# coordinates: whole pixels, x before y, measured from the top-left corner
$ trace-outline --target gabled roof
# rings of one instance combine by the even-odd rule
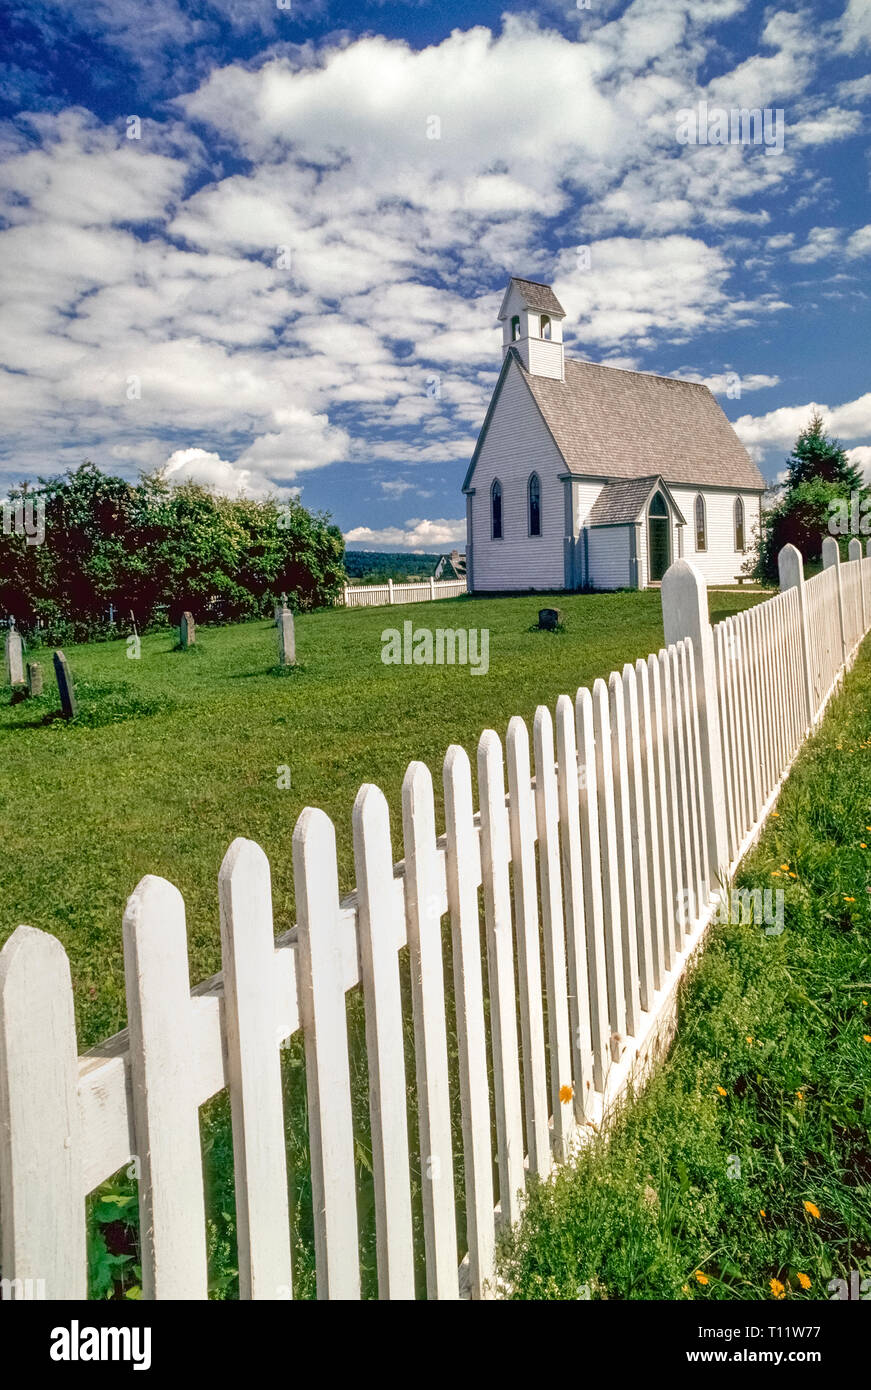
[[[685,524],[685,520],[670,491],[660,476],[654,475],[646,477],[622,481],[614,481],[605,483],[583,525],[594,527],[635,522],[645,509],[651,496],[659,489],[665,494],[680,526]]]
[[[555,295],[551,286],[537,282],[511,277],[502,302],[498,316],[500,320],[505,317],[507,310],[506,306],[513,287],[517,288],[527,306],[532,309],[565,317],[565,312]]]
[[[516,364],[570,473],[615,480],[660,477],[670,485],[707,486],[764,491],[765,482],[709,389],[698,383],[565,358],[565,382],[528,374],[513,347],[506,356],[463,486],[466,491],[510,365]]]
[[[569,359],[565,360],[565,382],[527,374],[518,358],[518,364],[571,473],[612,478],[634,478],[659,474],[668,484],[705,485],[764,490],[765,482],[709,389],[699,383]]]

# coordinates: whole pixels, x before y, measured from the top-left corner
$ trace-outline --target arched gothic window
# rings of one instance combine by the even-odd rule
[[[700,492],[696,497],[694,506],[695,518],[695,545],[696,551],[706,551],[707,547],[706,530],[706,516],[705,501],[703,496]]]
[[[491,487],[491,533],[494,540],[503,538],[503,492],[501,483],[496,478]]]
[[[529,477],[528,488],[528,527],[530,536],[541,536],[541,495],[540,482],[538,474],[534,473]]]

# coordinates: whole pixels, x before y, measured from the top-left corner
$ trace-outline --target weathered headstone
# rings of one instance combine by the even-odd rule
[[[185,611],[182,615],[180,626],[180,643],[183,650],[187,650],[190,646],[195,645],[196,637],[195,621],[192,615],[189,611]]]
[[[539,628],[546,630],[555,630],[561,622],[561,610],[554,608],[544,608],[539,611]]]
[[[43,691],[43,678],[41,665],[36,662],[27,662],[27,676],[28,696],[34,697],[42,695]]]
[[[283,609],[278,619],[278,630],[279,664],[283,666],[295,665],[295,638],[293,612],[288,609]]]
[[[282,612],[287,611],[287,596],[285,592],[282,592],[280,602],[276,603],[274,607],[275,626],[279,626]]]
[[[5,649],[5,667],[7,683],[13,687],[24,684],[23,648],[21,634],[11,625],[6,636]]]
[[[62,650],[54,651],[53,661],[63,714],[66,719],[73,719],[77,713],[77,707],[73,677],[66,658]]]

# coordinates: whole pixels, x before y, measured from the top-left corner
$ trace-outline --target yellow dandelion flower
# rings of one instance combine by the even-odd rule
[[[780,813],[775,810],[774,810],[770,813],[772,817],[779,818]]]
[[[797,874],[795,872],[791,871],[790,870],[790,876],[794,878],[797,878]]]
[[[843,895],[843,900],[850,903],[855,902],[855,898],[851,896]]]
[[[783,1284],[775,1278],[770,1279],[770,1286],[773,1296],[777,1299],[783,1299],[785,1295],[785,1288]]]
[[[696,1280],[702,1285],[706,1285],[709,1283],[709,1279],[706,1275],[699,1271],[696,1271],[695,1276]]]
[[[860,842],[860,847],[864,849],[868,848],[867,847],[867,843],[865,842]]]
[[[804,1201],[803,1205],[808,1214],[812,1216],[816,1219],[820,1219],[820,1211],[814,1203],[808,1201]]]
[[[863,1034],[863,1040],[867,1043],[871,1043],[871,1035],[867,1034]]]
[[[764,1209],[760,1209],[759,1213],[761,1217],[765,1218],[766,1217],[766,1213]]]
[[[747,1035],[746,1037],[746,1041],[748,1045],[752,1045],[753,1043],[753,1039],[751,1035]]]
[[[771,876],[781,876],[781,875],[780,871],[771,871]]]
[[[727,1095],[727,1091],[723,1087],[718,1085],[716,1089],[719,1094],[724,1097]]]
[[[803,1100],[804,1098],[803,1093],[801,1090],[797,1090],[796,1093],[798,1099]]]
[[[799,1272],[797,1276],[799,1283],[803,1289],[808,1290],[811,1288],[811,1280],[806,1274]]]
[[[789,863],[784,863],[780,865],[780,870],[787,872],[789,871]]]
[[[560,1087],[559,1094],[559,1099],[561,1103],[567,1103],[572,1100],[573,1092],[572,1085],[564,1085]]]

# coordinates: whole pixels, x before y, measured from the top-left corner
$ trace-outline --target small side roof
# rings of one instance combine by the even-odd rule
[[[652,475],[635,479],[608,482],[603,487],[584,524],[591,527],[630,523],[634,523],[646,507],[650,498],[656,490],[661,490],[667,498],[680,525],[686,524],[683,516],[666,484],[660,476]]]
[[[512,288],[516,288],[527,306],[531,309],[555,315],[561,317],[565,317],[565,312],[555,295],[551,286],[511,276],[498,315],[500,321],[506,317],[508,300],[511,294]]]

